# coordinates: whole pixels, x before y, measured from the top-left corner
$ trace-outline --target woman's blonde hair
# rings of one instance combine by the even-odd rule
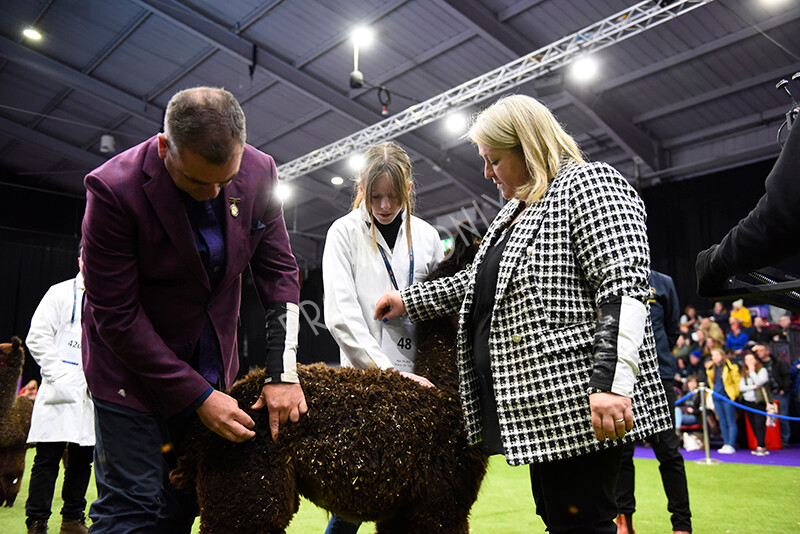
[[[409,250],[411,250],[411,235],[410,220],[414,205],[413,189],[412,162],[405,150],[391,141],[372,146],[364,153],[364,163],[359,173],[357,192],[352,209],[358,209],[363,200],[370,217],[373,246],[377,248],[375,229],[375,221],[371,206],[372,192],[375,182],[382,177],[386,177],[392,189],[392,194],[400,201],[401,209],[406,211],[406,233]]]
[[[521,149],[529,175],[526,183],[517,189],[514,197],[529,204],[534,202],[544,194],[550,181],[555,177],[558,168],[563,158],[578,162],[585,161],[576,142],[563,128],[549,110],[535,98],[523,95],[511,95],[502,98],[478,114],[465,137],[475,144],[480,143],[495,149]]]

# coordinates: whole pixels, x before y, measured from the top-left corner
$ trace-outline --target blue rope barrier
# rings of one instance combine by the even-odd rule
[[[800,421],[800,417],[793,417],[777,414],[772,414],[762,411],[754,409],[736,402],[727,397],[725,397],[718,393],[712,390],[707,390],[712,393],[713,396],[719,399],[735,406],[744,410],[764,415],[768,417],[773,417],[777,419],[783,419],[791,421]]]
[[[691,391],[688,393],[683,397],[679,399],[675,402],[676,405],[680,404],[697,393],[696,389],[695,391]]]

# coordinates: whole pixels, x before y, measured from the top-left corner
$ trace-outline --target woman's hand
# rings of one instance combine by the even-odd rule
[[[400,374],[405,377],[416,382],[421,385],[425,387],[435,387],[433,383],[432,383],[426,378],[422,376],[413,373],[400,371]]]
[[[609,392],[589,394],[592,426],[597,440],[602,441],[609,439],[613,440],[622,437],[633,428],[633,419],[630,398]]]
[[[393,290],[388,292],[377,301],[374,319],[385,322],[393,318],[403,315],[406,311],[400,292],[397,290]]]

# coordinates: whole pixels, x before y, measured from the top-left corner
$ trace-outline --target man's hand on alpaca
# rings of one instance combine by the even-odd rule
[[[222,437],[234,442],[243,442],[255,436],[254,428],[255,424],[251,417],[238,407],[238,402],[227,394],[214,390],[206,399],[196,411],[203,423],[210,429]]]
[[[300,384],[290,383],[273,383],[264,385],[260,397],[251,408],[257,410],[267,406],[269,413],[269,425],[273,441],[277,441],[279,425],[284,424],[288,421],[295,422],[299,421],[300,415],[305,414],[308,409],[302,389]]]

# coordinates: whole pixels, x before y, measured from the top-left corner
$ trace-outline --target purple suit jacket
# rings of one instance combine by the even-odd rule
[[[83,317],[83,363],[89,390],[96,398],[146,412],[157,412],[168,418],[189,406],[206,391],[210,385],[190,364],[206,316],[210,317],[218,337],[223,361],[225,386],[229,388],[239,368],[236,334],[241,294],[241,274],[249,264],[262,305],[299,301],[298,267],[292,254],[279,198],[274,194],[278,176],[273,158],[246,144],[238,176],[222,192],[229,207],[234,201],[239,211],[226,209],[225,231],[226,261],[224,277],[213,292],[201,260],[180,193],[159,156],[157,137],[152,138],[120,154],[86,176],[87,204],[82,229],[87,304]]]

